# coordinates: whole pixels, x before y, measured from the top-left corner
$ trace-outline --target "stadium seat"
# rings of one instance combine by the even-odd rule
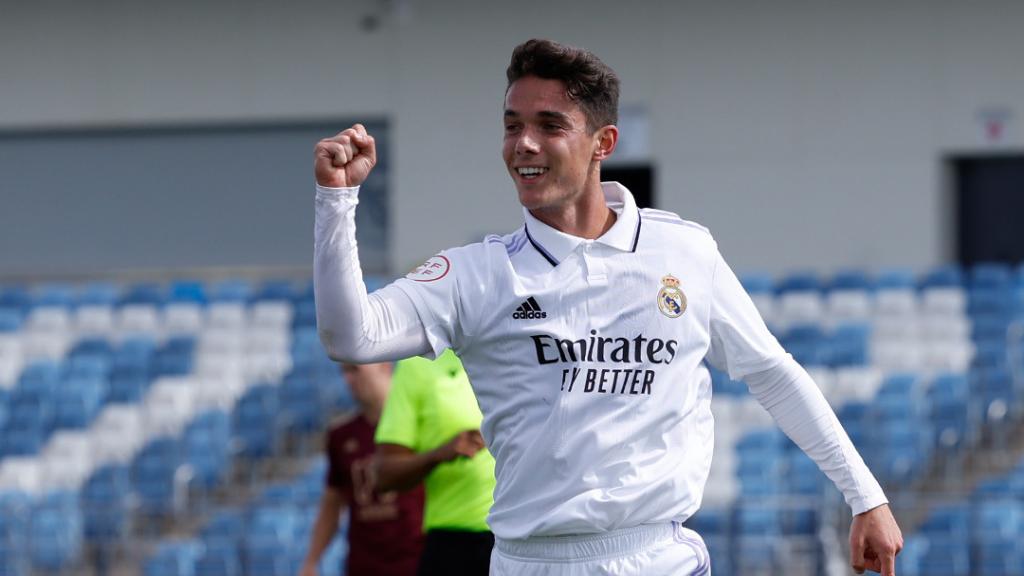
[[[131,460],[145,439],[144,419],[141,407],[133,404],[107,404],[88,430],[92,438],[96,465],[117,463],[126,464]]]
[[[236,510],[220,510],[214,514],[212,518],[200,531],[200,537],[204,549],[195,566],[196,570],[196,576],[241,576],[245,573],[243,568],[241,547],[245,531],[245,519],[244,514]]]
[[[201,330],[204,323],[204,314],[200,304],[190,301],[181,301],[168,304],[164,311],[164,327],[168,335],[178,336],[183,335],[195,335]]]
[[[143,576],[194,576],[196,562],[202,554],[202,544],[197,540],[190,539],[186,540],[175,540],[163,542],[152,556],[145,561],[143,572]]]
[[[26,493],[21,491],[5,489],[0,486],[0,574],[7,576],[27,576],[29,572],[28,538],[31,513],[31,497]]]
[[[191,481],[192,485],[205,490],[209,490],[221,482],[227,473],[230,462],[229,444],[230,436],[230,418],[226,412],[219,410],[210,410],[197,415],[186,427],[182,439],[185,464],[189,466],[192,474]]]
[[[248,458],[262,458],[272,455],[276,450],[279,436],[277,422],[278,400],[276,387],[266,384],[252,386],[241,398],[234,408],[233,419],[233,435],[239,439],[239,454]]]
[[[41,482],[50,489],[71,490],[77,491],[91,473],[93,466],[93,454],[91,437],[83,431],[61,431],[52,435],[41,454],[40,463]]]
[[[81,490],[81,503],[84,519],[84,535],[89,542],[100,544],[110,544],[118,542],[126,535],[128,528],[131,485],[129,470],[127,466],[119,464],[109,464],[95,470],[86,481]]]
[[[32,507],[29,534],[29,554],[32,566],[37,570],[58,571],[69,567],[79,558],[82,548],[82,518],[76,492],[56,492],[48,494]]]
[[[202,282],[194,280],[179,280],[171,283],[169,288],[168,305],[168,310],[172,305],[186,303],[201,306],[206,304],[207,300],[206,290]]]
[[[216,283],[212,288],[210,298],[210,303],[237,303],[244,304],[248,302],[253,294],[253,286],[249,281],[240,279],[227,280]]]
[[[145,445],[132,461],[131,476],[133,488],[138,497],[139,507],[143,513],[161,516],[173,514],[184,504],[184,493],[179,488],[177,474],[181,459],[181,444],[177,438],[164,436],[156,438]]]
[[[92,306],[112,307],[118,302],[120,294],[120,289],[116,284],[108,282],[91,282],[83,285],[79,288],[75,297],[74,305],[76,309]]]

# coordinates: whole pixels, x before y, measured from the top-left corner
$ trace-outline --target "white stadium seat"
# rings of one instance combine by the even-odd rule
[[[244,304],[237,302],[217,302],[209,305],[207,312],[207,326],[215,328],[223,328],[237,330],[243,330],[246,326],[246,308]]]
[[[41,455],[41,480],[47,489],[68,489],[77,490],[93,470],[93,449],[91,436],[87,432],[67,430],[55,432],[44,448]]]
[[[115,324],[114,311],[112,307],[104,305],[87,305],[77,309],[74,314],[74,325],[76,333],[81,337],[86,336],[95,336],[108,337],[113,335],[115,331]]]
[[[94,465],[98,467],[103,464],[114,462],[123,464],[128,462],[140,448],[145,439],[143,427],[143,418],[140,405],[131,404],[111,404],[105,407],[89,429],[89,433],[92,439],[94,452]]]
[[[176,302],[167,305],[164,311],[164,328],[168,336],[187,335],[193,335],[197,333],[202,329],[204,321],[203,309],[198,304],[191,302]]]
[[[282,301],[263,301],[253,305],[249,313],[249,324],[253,326],[266,327],[275,327],[285,329],[290,329],[293,316],[293,307],[291,303]]]
[[[116,328],[118,335],[122,338],[139,335],[154,337],[158,340],[162,338],[162,327],[156,306],[147,304],[134,304],[125,306],[116,313]]]
[[[41,488],[40,469],[40,459],[34,455],[26,457],[7,457],[0,461],[0,492],[9,491],[19,491],[31,494],[38,494]]]

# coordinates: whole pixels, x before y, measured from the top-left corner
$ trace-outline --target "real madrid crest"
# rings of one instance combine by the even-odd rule
[[[687,300],[685,295],[679,286],[679,280],[671,275],[666,275],[661,280],[663,286],[659,292],[657,298],[658,309],[667,317],[674,318],[681,316],[685,311],[687,307]]]

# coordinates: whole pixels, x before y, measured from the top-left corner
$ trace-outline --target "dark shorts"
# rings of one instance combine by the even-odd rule
[[[491,532],[476,532],[434,529],[427,533],[424,547],[420,560],[417,576],[487,576],[489,572],[490,558],[495,539]]]

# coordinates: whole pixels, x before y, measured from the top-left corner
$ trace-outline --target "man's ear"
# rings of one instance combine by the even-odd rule
[[[614,151],[617,144],[619,133],[618,128],[614,125],[607,125],[598,129],[596,135],[597,146],[594,152],[593,159],[597,161],[603,161],[610,157]]]

